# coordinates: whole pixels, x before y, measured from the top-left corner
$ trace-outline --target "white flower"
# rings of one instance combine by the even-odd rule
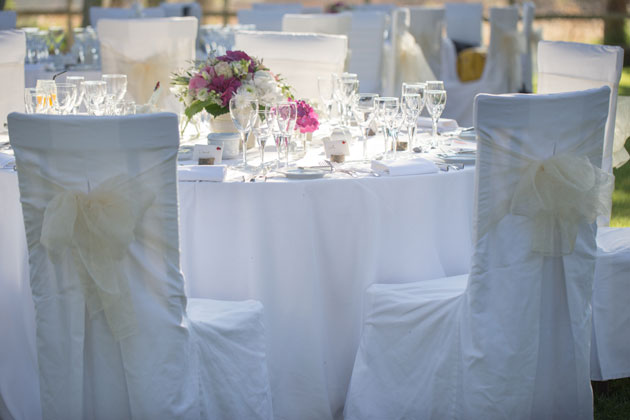
[[[187,107],[191,105],[195,100],[195,97],[189,92],[187,92],[183,98],[184,105]]]
[[[233,74],[232,69],[229,63],[225,62],[218,62],[214,67],[214,69],[218,76],[223,76],[227,78],[229,78],[233,77]]]
[[[271,72],[263,70],[259,70],[254,75],[253,82],[259,102],[267,104],[272,104],[284,100],[280,86]]]
[[[199,100],[203,101],[207,100],[209,96],[209,92],[207,88],[202,88],[198,90],[196,95]]]
[[[242,76],[248,73],[249,65],[249,64],[246,60],[242,60],[240,61],[231,63],[233,71],[236,76]]]
[[[235,99],[237,108],[242,108],[249,104],[252,101],[258,99],[256,94],[255,89],[252,85],[246,84],[242,84],[237,90],[233,97]]]

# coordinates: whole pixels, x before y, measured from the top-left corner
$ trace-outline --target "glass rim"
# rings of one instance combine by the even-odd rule
[[[101,75],[102,79],[109,78],[114,78],[123,77],[127,78],[127,76],[126,74],[118,73],[106,73],[108,74],[103,74]]]

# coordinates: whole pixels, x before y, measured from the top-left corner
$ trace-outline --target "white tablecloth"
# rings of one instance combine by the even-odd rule
[[[224,299],[259,299],[265,306],[269,361],[275,417],[279,419],[340,419],[360,333],[364,290],[374,282],[408,282],[467,272],[470,252],[474,168],[426,175],[395,177],[375,177],[246,183],[179,182],[182,262],[189,297]],[[38,390],[32,386],[37,381],[33,307],[28,284],[27,254],[15,171],[0,170],[0,314],[0,392],[7,406],[21,418],[38,418]]]

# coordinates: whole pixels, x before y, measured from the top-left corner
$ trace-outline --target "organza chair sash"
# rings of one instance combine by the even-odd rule
[[[154,194],[145,192],[137,179],[130,180],[122,176],[118,176],[105,181],[88,193],[77,191],[63,190],[55,195],[45,208],[40,242],[46,249],[51,260],[59,258],[64,250],[70,248],[77,270],[89,315],[93,316],[103,309],[108,326],[117,341],[135,333],[137,327],[135,313],[127,279],[121,275],[118,266],[127,253],[130,244],[134,238],[134,232],[137,222],[154,200]]]
[[[518,171],[518,180],[512,190],[503,192],[505,198],[494,204],[494,214],[485,225],[479,225],[478,238],[486,233],[508,213],[527,217],[532,223],[532,251],[547,256],[561,256],[571,254],[574,249],[579,223],[593,223],[599,215],[607,214],[610,210],[614,177],[593,164],[586,156],[575,151],[567,151],[542,160],[537,160],[493,142],[481,135],[478,140],[492,151],[484,156],[480,155],[478,159],[491,159],[497,162],[493,176],[509,177],[508,171]]]

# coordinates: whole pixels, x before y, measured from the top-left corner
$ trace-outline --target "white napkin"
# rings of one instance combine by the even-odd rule
[[[178,170],[178,176],[180,181],[214,181],[219,182],[223,181],[226,175],[227,169],[227,165],[181,165]]]
[[[15,157],[12,155],[5,153],[1,153],[0,151],[0,169],[4,169],[11,168],[15,165]]]
[[[408,160],[390,160],[372,161],[371,168],[376,172],[392,176],[413,175],[434,173],[438,172],[438,168],[435,163],[423,158],[416,158]]]
[[[451,119],[443,118],[438,119],[438,132],[453,131],[459,128],[457,121]],[[417,126],[423,128],[432,128],[432,122],[431,118],[427,117],[419,117],[418,119]]]

